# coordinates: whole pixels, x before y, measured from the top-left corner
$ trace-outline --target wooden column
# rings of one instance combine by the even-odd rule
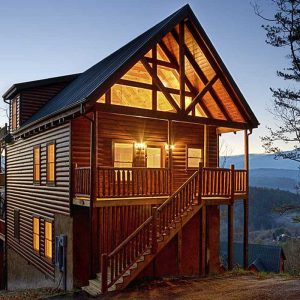
[[[180,107],[183,112],[185,109],[185,61],[184,32],[184,21],[181,21],[179,25],[179,71],[180,91]]]
[[[247,170],[247,177],[246,182],[247,188],[246,193],[246,197],[244,200],[244,234],[243,238],[244,238],[243,242],[244,248],[243,246],[244,254],[243,252],[244,262],[244,269],[248,269],[248,220],[249,210],[248,206],[249,196],[249,142],[248,133],[246,129],[244,132],[244,169]]]
[[[209,129],[208,125],[204,125],[204,149],[203,153],[204,157],[203,156],[204,160],[203,158],[204,163],[204,167],[208,167],[209,165]]]
[[[97,224],[96,213],[93,207],[97,197],[97,142],[96,138],[97,118],[97,114],[98,113],[94,112],[92,118],[90,121],[90,274],[91,278],[93,278],[97,270],[99,263],[96,259],[97,255],[98,255],[97,250],[97,226],[94,226]]]
[[[172,125],[173,125],[171,120],[168,120],[168,166],[170,174],[170,190],[172,194],[173,192],[173,167],[172,154],[172,150],[171,145],[173,145],[173,130]]]
[[[234,227],[233,208],[234,208],[233,204],[229,204],[231,205],[228,205],[228,270],[232,270],[233,266],[233,243]]]
[[[152,57],[153,59],[152,68],[155,75],[156,77],[157,75],[157,45],[155,45],[152,49]],[[154,88],[152,90],[152,109],[153,111],[157,111],[157,90],[158,89]],[[153,87],[155,87],[155,83],[153,77],[152,79],[152,83]]]
[[[206,261],[207,257],[206,248],[206,232],[207,234],[206,226],[207,222],[206,217],[206,205],[204,204],[201,210],[201,239],[200,237],[201,242],[200,257],[200,276],[205,276],[206,274]]]

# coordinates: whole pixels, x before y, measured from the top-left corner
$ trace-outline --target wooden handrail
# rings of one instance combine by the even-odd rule
[[[157,253],[158,241],[162,235],[166,234],[175,223],[188,211],[195,205],[200,204],[203,196],[209,196],[213,197],[223,195],[221,196],[233,197],[233,193],[235,193],[238,186],[235,179],[244,176],[240,182],[246,182],[244,177],[248,175],[246,170],[234,170],[233,165],[230,169],[220,168],[200,168],[166,200],[158,208],[152,207],[152,215],[122,242],[109,254],[102,255],[101,260],[102,292],[104,292],[116,282],[146,251],[150,250],[152,254]],[[206,180],[215,180],[214,184],[209,188],[205,187]],[[110,276],[108,276],[108,269],[110,269]]]

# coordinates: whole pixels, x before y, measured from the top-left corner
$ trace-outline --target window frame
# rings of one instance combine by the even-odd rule
[[[32,218],[32,248],[34,252],[35,253],[40,255],[41,247],[41,218],[39,216],[33,215]],[[37,219],[38,221],[38,227],[39,231],[38,234],[35,233],[34,228],[34,219]],[[35,236],[38,236],[38,249],[35,249],[34,243],[35,239]]]
[[[115,145],[118,144],[130,144],[132,147],[132,166],[130,167],[124,167],[125,169],[128,168],[132,168],[134,167],[135,157],[135,151],[134,142],[132,141],[120,140],[116,140],[112,142],[112,164],[113,168],[123,168],[121,167],[115,167],[115,149],[116,149]],[[120,164],[120,161],[116,161],[119,162]],[[128,162],[123,162],[126,163]],[[129,161],[128,163],[130,163]]]
[[[50,186],[55,186],[56,184],[56,141],[54,140],[55,141],[51,141],[46,144],[46,184]],[[51,145],[55,146],[54,147],[54,158],[53,165],[54,171],[53,169],[54,174],[54,178],[53,180],[49,180],[48,175],[49,175],[49,171],[48,164],[49,164],[48,159],[48,147]]]
[[[203,154],[203,147],[202,147],[198,145],[186,145],[186,169],[189,170],[197,170],[199,168],[199,164],[198,167],[189,167],[189,158],[198,158],[196,157],[189,157],[189,149],[194,149],[201,150],[200,162],[203,163],[204,159]]]
[[[54,232],[54,221],[51,219],[49,219],[45,218],[44,221],[44,237],[43,235],[44,241],[44,255],[45,259],[49,260],[49,261],[53,262],[54,256],[54,238],[53,240]],[[47,239],[46,236],[46,223],[50,224],[51,228],[51,240]],[[51,242],[51,254],[52,256],[50,257],[46,255],[46,241]]]
[[[11,130],[14,131],[16,130],[18,126],[17,117],[17,107],[18,101],[17,103],[18,99],[16,98],[14,98],[11,102]]]
[[[33,184],[36,185],[40,185],[41,183],[41,145],[37,145],[33,147]],[[39,149],[39,180],[36,180],[36,170],[35,165],[36,167],[35,160],[35,150],[38,149]]]
[[[148,148],[159,148],[161,151],[161,157],[160,168],[165,168],[165,149],[164,145],[160,144],[153,144],[151,143],[146,145],[145,154],[145,167],[148,168],[148,152],[147,154]],[[150,167],[149,169],[151,169]]]
[[[16,208],[14,210],[14,239],[18,241],[20,241],[20,210]],[[17,224],[17,228],[16,226]]]

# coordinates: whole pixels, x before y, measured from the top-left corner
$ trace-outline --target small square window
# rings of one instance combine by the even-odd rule
[[[202,149],[200,148],[188,148],[187,151],[187,167],[190,168],[194,169],[199,167],[199,163],[202,162],[203,162],[202,151]]]

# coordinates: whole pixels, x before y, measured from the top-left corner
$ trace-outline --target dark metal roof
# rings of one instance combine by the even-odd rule
[[[79,76],[79,74],[72,74],[68,75],[43,79],[31,81],[19,83],[17,83],[11,86],[2,96],[4,100],[10,100],[15,97],[16,94],[26,89],[49,85],[56,83],[70,82]]]
[[[197,19],[191,9],[189,5],[186,5],[165,19],[124,46],[81,74],[60,92],[46,103],[39,111],[30,118],[21,126],[20,131],[38,122],[68,110],[69,109],[78,107],[95,96],[105,92],[116,79],[124,73],[137,61],[147,52],[166,34],[170,31],[181,21],[187,18],[193,22],[199,32],[205,39],[209,48],[215,56],[235,90],[240,97],[241,102],[248,115],[250,116],[250,124],[251,128],[257,127],[259,123],[229,73]]]
[[[121,48],[104,59],[81,74],[58,94],[44,105],[42,108],[27,121],[22,125],[24,126],[64,110],[75,106],[85,102],[88,97],[112,76],[122,67],[149,45],[150,41],[155,42],[158,35],[161,37],[175,26],[179,19],[186,14],[190,7],[186,5],[156,25]]]
[[[274,272],[276,273],[280,272],[280,259],[282,255],[285,260],[285,256],[282,247],[275,245],[267,245],[253,244],[249,244],[248,249],[248,265],[255,265],[258,269],[260,271]],[[243,266],[243,243],[234,243],[233,261],[235,265]],[[221,242],[221,249],[220,253],[223,259],[225,264],[227,263],[227,242]]]

